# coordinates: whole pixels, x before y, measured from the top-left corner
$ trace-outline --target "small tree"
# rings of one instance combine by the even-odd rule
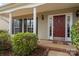
[[[71,32],[71,37],[73,45],[79,50],[79,21],[78,21],[74,24],[73,24]]]

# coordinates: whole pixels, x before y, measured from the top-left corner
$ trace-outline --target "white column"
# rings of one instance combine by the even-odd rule
[[[36,33],[36,8],[33,8],[33,33],[37,34]]]
[[[11,36],[12,32],[12,15],[13,14],[9,13],[9,33]]]
[[[24,19],[22,19],[22,32],[24,32]]]
[[[67,33],[68,35],[67,30],[67,23],[68,19],[67,21],[67,16],[66,14],[65,21],[65,40],[66,42],[68,38],[67,37]]]

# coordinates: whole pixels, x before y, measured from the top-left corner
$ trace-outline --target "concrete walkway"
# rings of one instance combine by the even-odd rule
[[[63,52],[55,51],[51,50],[48,52],[48,56],[70,56],[70,54]]]

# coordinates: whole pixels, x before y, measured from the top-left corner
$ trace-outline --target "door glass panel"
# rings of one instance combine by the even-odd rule
[[[67,37],[70,37],[70,16],[67,16]]]
[[[49,36],[52,36],[52,22],[50,20],[50,26],[49,27],[50,29],[49,32],[50,30],[49,34],[50,32]]]

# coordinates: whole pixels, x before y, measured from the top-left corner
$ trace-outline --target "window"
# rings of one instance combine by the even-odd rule
[[[24,19],[24,32],[33,32],[33,20],[32,19],[28,20]]]
[[[16,19],[12,20],[12,33],[15,34],[19,32],[24,32],[22,31],[27,32],[33,32],[33,19],[31,18],[27,18],[23,19]],[[38,20],[36,24],[37,24],[36,27],[37,25],[36,29],[37,27],[36,33],[38,33]]]
[[[14,33],[22,32],[22,19],[18,19],[20,20],[14,20]]]
[[[25,32],[29,31],[27,29],[27,19],[24,19],[24,32]]]

